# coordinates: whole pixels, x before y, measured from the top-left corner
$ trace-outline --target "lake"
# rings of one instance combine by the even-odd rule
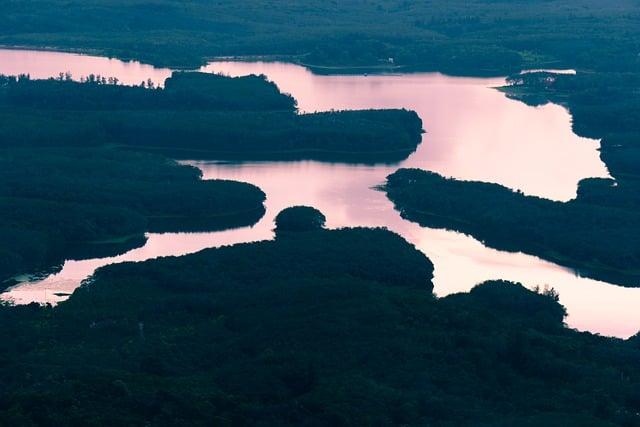
[[[99,266],[126,261],[140,261],[160,256],[188,254],[205,248],[273,238],[273,218],[282,208],[301,204],[315,206],[327,216],[327,227],[383,226],[400,234],[428,256],[435,265],[435,291],[439,296],[466,291],[479,282],[491,279],[503,279],[521,282],[528,286],[554,286],[569,313],[567,322],[573,328],[626,338],[640,330],[640,291],[580,277],[573,270],[521,253],[509,253],[488,248],[476,239],[456,232],[426,228],[402,219],[384,193],[375,189],[391,173],[401,167],[416,167],[459,179],[498,183],[531,195],[564,201],[575,197],[578,181],[588,177],[608,177],[608,171],[599,158],[599,141],[579,137],[572,132],[572,117],[564,107],[553,104],[533,108],[509,99],[495,88],[505,83],[505,78],[468,78],[446,76],[438,73],[419,73],[392,75],[327,76],[315,75],[305,68],[293,64],[250,62],[212,62],[201,70],[232,75],[263,74],[297,99],[301,112],[367,108],[405,108],[415,110],[422,118],[426,132],[417,150],[404,161],[394,164],[363,165],[309,161],[255,162],[184,162],[201,168],[204,179],[224,178],[253,183],[267,193],[266,214],[255,226],[210,233],[177,233],[149,234],[145,245],[117,257],[65,262],[61,271],[42,280],[26,281],[1,296],[21,304],[33,301],[54,303],[63,299]],[[33,77],[45,78],[69,71],[77,79],[90,73],[117,77],[125,84],[135,84],[148,79],[160,84],[172,71],[133,62],[66,53],[0,50],[0,74],[29,74]]]

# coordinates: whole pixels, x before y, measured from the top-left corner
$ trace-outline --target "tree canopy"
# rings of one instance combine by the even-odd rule
[[[280,235],[293,232],[316,231],[325,227],[326,218],[322,213],[313,207],[303,206],[296,206],[285,209],[278,214],[275,219],[276,229],[276,233]]]
[[[210,425],[220,423],[235,425],[462,425],[562,425],[638,425],[640,375],[637,369],[640,352],[636,340],[622,341],[574,331],[563,327],[564,310],[551,292],[535,293],[513,283],[487,282],[467,293],[436,299],[431,292],[433,266],[423,254],[394,233],[381,229],[320,230],[268,241],[207,250],[192,255],[110,266],[99,270],[94,277],[57,308],[36,306],[0,307],[0,363],[0,419],[15,425]]]

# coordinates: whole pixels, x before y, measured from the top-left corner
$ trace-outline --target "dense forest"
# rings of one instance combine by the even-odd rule
[[[566,312],[553,288],[527,290],[522,285],[497,281],[479,284],[470,292],[436,299],[433,292],[431,261],[400,237],[384,229],[325,230],[323,213],[300,205],[277,215],[275,240],[207,250],[191,255],[104,267],[59,306],[0,306],[0,426],[386,425],[491,426],[640,426],[640,335],[623,341],[571,330],[563,324]],[[387,177],[386,193],[407,220],[468,232],[494,247],[532,253],[576,269],[582,274],[636,287],[640,282],[640,4],[637,0],[429,0],[418,2],[402,0],[221,0],[8,0],[0,13],[0,44],[89,52],[179,67],[195,67],[216,56],[263,55],[309,65],[314,71],[328,73],[429,70],[468,75],[510,75],[507,95],[534,106],[554,101],[570,109],[577,134],[602,140],[601,155],[613,178],[582,180],[576,199],[565,204],[523,195],[494,184],[450,180],[425,171],[403,169]],[[94,75],[79,83],[69,79],[31,80],[28,76],[0,77],[0,278],[56,267],[65,258],[114,254],[143,243],[145,231],[220,229],[255,223],[263,214],[264,193],[250,184],[201,180],[198,171],[165,158],[314,159],[389,163],[406,158],[420,142],[422,123],[413,111],[393,110],[297,114],[295,100],[261,76],[235,78],[177,71],[162,86],[122,87],[116,79]],[[574,68],[577,75],[516,74],[526,68]]]
[[[265,76],[256,76],[230,77],[209,73],[187,72],[173,72],[171,76],[165,80],[164,87],[155,87],[153,83],[141,82],[140,86],[122,86],[116,78],[91,74],[80,82],[74,81],[71,75],[62,73],[58,77],[45,80],[31,80],[28,75],[17,76],[0,76],[0,103],[6,107],[50,111],[66,110],[75,111],[164,111],[278,111],[295,112],[296,102],[290,95],[281,93],[275,84],[267,80]]]
[[[56,309],[40,306],[0,307],[0,364],[0,418],[8,425],[155,425],[458,425],[470,422],[480,426],[639,426],[639,345],[636,338],[625,341],[572,331],[562,325],[565,312],[551,288],[536,294],[514,283],[484,282],[469,293],[436,299],[431,292],[432,265],[426,257],[394,233],[380,229],[349,229],[328,231],[317,228],[318,212],[302,207],[280,216],[303,226],[280,235],[273,241],[206,250],[193,255],[105,267]]]
[[[489,246],[512,251],[521,251],[533,254],[576,269],[583,275],[629,286],[640,286],[640,217],[635,210],[588,203],[575,200],[566,203],[525,195],[496,184],[460,181],[444,178],[437,174],[415,169],[401,169],[388,177],[384,189],[404,218],[417,222],[425,226],[453,229],[473,235]]]
[[[366,162],[389,162],[402,160],[415,150],[421,139],[422,123],[415,112],[403,110],[342,111],[300,115],[296,113],[295,102],[290,96],[280,93],[274,84],[259,76],[232,78],[203,73],[177,72],[166,81],[166,88],[132,87],[115,84],[101,77],[91,77],[85,82],[74,82],[61,75],[61,79],[31,80],[27,77],[0,77],[0,146],[79,146],[113,144],[144,150],[158,151],[178,158],[255,159],[312,159]]]
[[[265,193],[250,184],[226,181],[202,181],[196,168],[178,165],[162,157],[105,148],[43,149],[33,150],[17,149],[0,149],[0,277],[3,281],[17,273],[33,273],[56,265],[69,257],[79,258],[111,255],[141,244],[147,231],[214,230],[254,224],[264,213]],[[1,287],[12,284],[4,281]]]
[[[637,69],[640,40],[640,7],[636,0],[533,0],[509,2],[493,0],[429,0],[417,2],[402,0],[278,0],[205,1],[201,0],[12,0],[3,4],[3,12],[0,16],[0,44],[88,50],[124,58],[136,58],[159,65],[198,66],[207,58],[223,55],[285,55],[300,62],[324,66],[324,70],[354,66],[380,67],[393,65],[468,74],[487,73],[504,74],[524,68],[569,67],[621,70]]]

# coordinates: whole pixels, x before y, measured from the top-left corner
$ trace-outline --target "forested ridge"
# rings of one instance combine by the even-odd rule
[[[160,111],[164,110],[175,111],[294,111],[297,103],[290,95],[281,93],[275,84],[267,80],[265,76],[252,75],[234,78],[211,73],[183,72],[173,72],[171,76],[165,80],[164,87],[157,87],[151,82],[142,82],[140,86],[120,85],[117,78],[95,74],[83,77],[81,82],[72,80],[72,76],[62,72],[58,77],[42,80],[31,80],[28,75],[0,77],[0,99],[4,107],[50,111],[66,110],[77,111],[136,111],[143,110]]]
[[[640,337],[621,340],[568,329],[563,323],[566,312],[553,288],[530,291],[517,284],[496,281],[480,284],[467,293],[435,298],[432,262],[400,237],[383,229],[323,230],[324,215],[311,207],[294,207],[277,216],[276,239],[143,262],[104,267],[57,307],[0,305],[0,425],[55,426],[306,425],[640,426]],[[469,75],[513,74],[504,92],[529,104],[560,103],[570,109],[577,134],[602,139],[601,155],[613,178],[582,180],[576,200],[560,203],[524,195],[493,184],[453,181],[425,171],[402,169],[389,177],[385,189],[404,217],[422,224],[471,233],[491,246],[532,253],[577,269],[581,274],[635,286],[640,276],[640,4],[635,0],[451,0],[219,1],[197,0],[9,0],[0,11],[0,44],[71,50],[139,59],[158,65],[194,67],[217,55],[264,55],[310,65],[317,73],[430,70]],[[224,181],[201,182],[197,169],[177,165],[158,152],[175,157],[246,159],[289,158],[394,162],[405,158],[419,144],[422,123],[414,112],[395,110],[297,114],[295,100],[258,75],[234,79],[197,73],[175,73],[162,87],[124,87],[108,75],[74,83],[64,76],[46,81],[0,76],[0,278],[56,267],[64,258],[111,255],[142,244],[145,231],[218,229],[255,223],[263,214],[264,193],[253,185]],[[575,68],[577,75],[516,74],[524,68]]]
[[[467,293],[436,299],[430,290],[433,267],[426,257],[398,236],[383,229],[318,230],[316,215],[299,208],[280,217],[280,225],[309,221],[309,226],[278,234],[276,240],[203,251],[197,254],[105,267],[56,309],[38,306],[0,307],[1,337],[0,418],[12,425],[424,425],[637,426],[639,377],[636,367],[640,352],[636,338],[625,341],[572,331],[563,326],[564,311],[552,289],[535,293],[515,284],[489,281]]]
[[[302,2],[291,0],[243,0],[239,1],[171,0],[13,0],[5,4],[0,19],[0,44],[89,50],[125,58],[136,58],[159,65],[196,66],[213,56],[258,55],[284,55],[293,60],[325,67],[318,69],[331,72],[331,67],[360,66],[366,67],[399,66],[467,74],[487,73],[505,74],[524,68],[555,67],[624,70],[637,69],[640,40],[640,7],[635,0],[521,0],[510,2],[490,0],[433,0],[414,2],[399,0],[313,0]]]

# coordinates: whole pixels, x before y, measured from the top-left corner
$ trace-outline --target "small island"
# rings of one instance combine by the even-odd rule
[[[269,427],[319,426],[640,427],[640,333],[625,340],[573,330],[576,303],[593,324],[638,328],[633,304],[640,291],[613,285],[640,286],[640,2],[636,0],[420,0],[280,0],[13,0],[1,2],[0,43],[4,49],[37,49],[72,52],[69,56],[39,52],[2,56],[2,72],[62,73],[52,80],[0,75],[0,281],[20,272],[40,279],[66,259],[110,256],[144,244],[146,232],[252,229],[268,208],[304,203],[327,207],[324,213],[311,206],[294,206],[258,226],[268,240],[204,250],[189,255],[102,267],[59,306],[0,304],[0,426]],[[175,160],[257,161],[302,161],[292,166],[319,166],[304,160],[358,164],[344,169],[385,169],[367,188],[377,185],[421,144],[423,124],[415,112],[403,110],[403,86],[389,95],[376,92],[377,79],[412,79],[415,71],[474,77],[455,81],[472,89],[480,75],[497,77],[481,84],[483,92],[506,83],[494,97],[519,111],[551,102],[569,109],[574,134],[600,140],[600,155],[611,178],[582,180],[575,199],[564,203],[529,196],[493,183],[455,181],[444,176],[459,174],[445,167],[442,176],[420,169],[397,169],[381,188],[404,218],[424,226],[461,231],[494,248],[533,254],[567,267],[536,288],[540,266],[521,265],[526,286],[496,279],[478,284],[468,292],[443,296],[447,290],[464,289],[477,259],[456,242],[446,254],[430,230],[394,225],[378,208],[384,197],[347,200],[369,210],[365,224],[383,224],[410,235],[438,264],[394,232],[381,228],[327,228],[352,212],[299,193],[283,201],[246,182],[203,181],[200,172]],[[185,70],[228,60],[285,61],[325,74],[365,73],[352,101],[364,95],[376,105],[395,105],[398,109],[300,113],[295,99],[262,76],[229,77],[197,72],[174,72],[159,88],[152,77],[172,73],[149,65]],[[488,133],[467,132],[457,124],[468,120],[455,87],[434,95],[405,90],[434,108],[422,117],[429,126],[436,118],[471,145],[480,137],[490,151],[492,129],[537,134],[527,118],[516,127],[491,100],[476,99]],[[91,67],[77,83],[65,69],[76,53],[102,56]],[[430,161],[466,155],[490,168],[481,152],[446,144]],[[481,260],[481,277],[504,278],[512,266]],[[332,190],[358,174],[329,176],[312,176]],[[569,295],[557,294],[574,273],[610,283],[577,280]],[[104,63],[122,78],[145,79],[133,88],[104,73]],[[272,177],[284,190],[302,174]],[[560,149],[549,151],[571,169],[574,160]],[[540,126],[557,126],[551,115]],[[424,168],[420,158],[406,163]],[[114,58],[144,62],[110,62]],[[509,155],[499,160],[512,167]],[[447,268],[457,274],[439,276]],[[608,317],[595,314],[604,307]]]
[[[282,236],[287,234],[321,230],[325,227],[326,217],[320,211],[312,207],[304,206],[293,206],[282,211],[276,216],[275,221],[276,226],[275,230],[277,236]]]

